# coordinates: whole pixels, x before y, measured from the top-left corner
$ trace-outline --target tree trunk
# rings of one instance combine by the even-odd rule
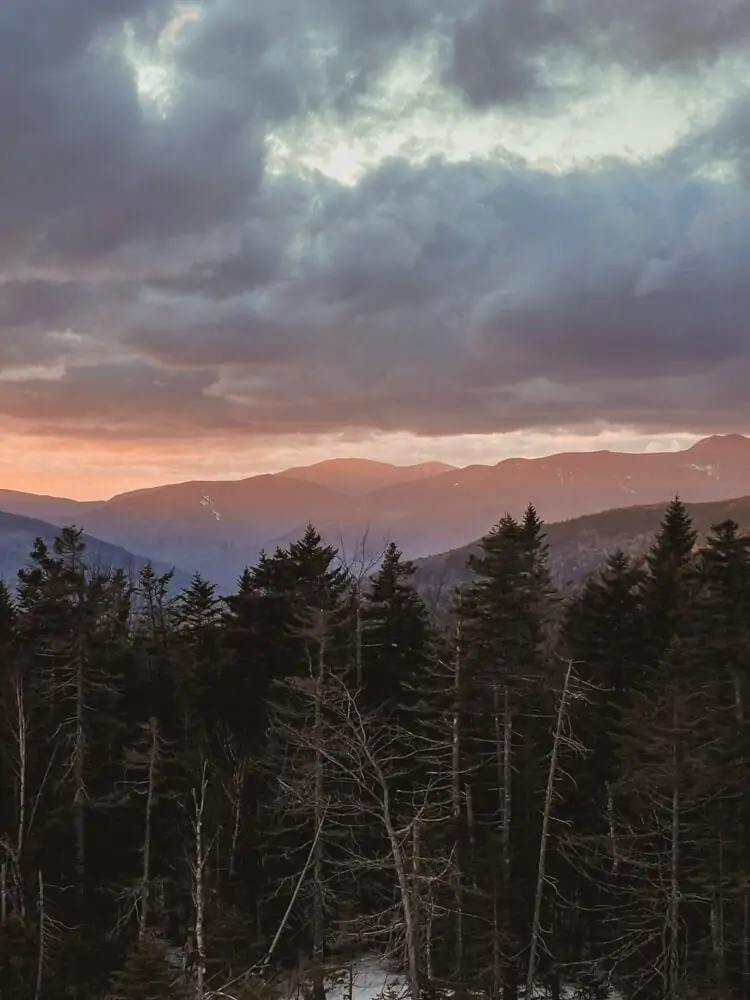
[[[43,877],[40,869],[38,873],[38,950],[34,1000],[41,1000],[46,956],[46,948],[47,928]]]
[[[207,788],[207,764],[205,759],[202,764],[200,794],[193,789],[194,818],[193,823],[195,860],[192,866],[195,940],[196,954],[195,985],[198,999],[203,997],[206,959],[204,927],[205,923],[205,867],[210,848],[206,846],[205,839],[204,819]]]
[[[139,940],[143,940],[148,925],[150,896],[150,868],[152,833],[152,816],[155,792],[156,771],[159,748],[159,741],[158,722],[153,716],[149,722],[151,741],[149,751],[147,789],[142,857],[142,873],[140,895],[139,920]]]
[[[313,1000],[325,1000],[325,988],[323,976],[323,967],[325,944],[324,856],[324,840],[319,836],[314,847],[313,872],[312,978],[313,984]],[[324,794],[323,702],[326,666],[326,649],[324,625],[321,621],[321,632],[318,643],[318,658],[315,684],[313,744],[315,748],[314,801],[314,821],[316,831],[322,828],[326,806]]]
[[[726,969],[725,928],[724,874],[724,858],[723,839],[720,832],[718,848],[718,872],[717,885],[712,897],[711,906],[711,920],[712,942],[714,955],[715,977],[717,996],[717,1000],[723,1000],[727,995]]]
[[[679,980],[679,933],[680,899],[680,811],[681,807],[680,790],[681,764],[678,731],[679,716],[678,703],[678,694],[675,690],[673,694],[672,725],[673,733],[672,758],[671,838],[670,845],[670,888],[668,918],[667,996],[676,999]]]
[[[563,728],[568,708],[570,685],[573,667],[572,659],[568,662],[559,703],[545,795],[535,895],[526,983],[526,996],[531,997],[536,975],[541,926],[541,917],[546,869],[546,863],[552,807]]]
[[[384,776],[380,773],[378,777],[382,793],[382,810],[383,820],[389,840],[400,893],[405,932],[409,990],[411,1000],[419,1000],[421,983],[420,962],[420,931],[418,923],[418,914],[412,897],[410,881],[408,875],[406,862],[392,816],[388,785]]]
[[[356,683],[357,689],[361,689],[363,684],[363,645],[362,628],[361,605],[361,586],[359,581],[357,581],[355,600],[356,605],[355,610],[355,653]]]
[[[16,780],[16,835],[12,851],[8,843],[9,866],[6,870],[6,880],[3,888],[8,891],[8,881],[12,882],[11,904],[15,906],[22,920],[26,920],[26,912],[23,870],[24,866],[23,862],[27,832],[28,778],[28,723],[26,709],[23,675],[18,671],[12,675],[12,690],[13,704],[11,724],[15,743],[15,751],[13,764]]]
[[[79,649],[77,653],[76,674],[76,709],[74,747],[74,815],[76,866],[79,893],[84,892],[86,869],[85,821],[86,801],[85,769],[86,757],[85,710],[86,686],[86,664],[83,652]]]
[[[606,782],[606,804],[609,833],[612,855],[612,871],[614,875],[618,873],[620,860],[615,826],[614,803],[610,782]]]
[[[511,852],[512,782],[512,747],[513,721],[508,688],[503,685],[502,694],[499,685],[496,681],[493,685],[493,698],[497,776],[501,823],[501,847],[500,880],[496,880],[494,889],[495,901],[493,908],[494,918],[495,980],[495,993],[502,987],[503,1000],[517,1000],[517,985],[515,971],[510,967],[507,954],[510,949],[511,937],[509,902],[511,885]]]
[[[460,637],[460,625],[456,633],[456,649],[454,661],[453,710],[452,727],[451,786],[452,811],[454,826],[454,838],[458,859],[454,883],[455,927],[455,953],[454,957],[455,977],[459,997],[462,993],[464,945],[463,857],[463,839],[461,835],[462,793],[461,744],[461,704],[462,682]]]
[[[748,896],[747,890],[743,890],[742,900],[743,918],[743,927],[741,957],[742,985],[742,994],[743,1000],[747,1000],[750,984],[750,896]]]

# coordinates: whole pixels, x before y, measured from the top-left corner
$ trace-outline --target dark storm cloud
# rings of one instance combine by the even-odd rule
[[[550,85],[544,59],[556,46],[576,44],[580,24],[566,12],[551,11],[544,0],[501,0],[501,2],[479,7],[457,21],[453,30],[450,62],[446,78],[455,83],[472,105],[482,107],[494,104],[520,104],[532,99],[540,100]]]
[[[227,408],[222,402],[205,393],[212,381],[212,375],[202,372],[168,372],[140,362],[108,362],[95,365],[81,365],[73,368],[61,379],[33,378],[25,382],[11,382],[0,385],[0,415],[41,424],[56,424],[62,429],[67,424],[83,424],[92,430],[99,423],[105,426],[119,425],[144,426],[152,433],[158,429],[165,436],[173,435],[178,427],[181,434],[195,433],[196,428],[210,429],[227,425]]]
[[[572,57],[579,60],[577,76],[581,77],[581,65],[604,67],[616,64],[635,74],[668,72],[689,73],[731,51],[740,52],[750,37],[750,2],[744,0],[601,0],[485,0],[471,5],[453,24],[444,76],[475,106],[536,104],[538,110],[549,108],[570,96],[570,83],[564,88],[555,82],[554,70]]]
[[[139,101],[133,69],[125,58],[123,28],[126,18],[141,19],[141,29],[153,35],[166,23],[167,5],[123,0],[93,4],[67,0],[25,0],[24,4],[4,4],[0,9],[0,79],[1,83],[0,128],[4,149],[0,164],[0,260],[12,265],[22,252],[36,264],[72,260],[96,261],[130,243],[145,243],[202,231],[241,212],[262,178],[264,132],[237,97],[220,86],[187,76],[182,80],[169,115],[163,117]]]
[[[358,101],[397,52],[436,33],[449,42],[447,75],[473,105],[526,104],[549,99],[554,58],[582,55],[600,65],[613,59],[634,72],[681,71],[720,56],[748,36],[750,3],[644,0],[524,0],[469,7],[457,0],[277,0],[216,0],[181,28],[171,102],[162,111],[140,98],[121,29],[127,20],[145,53],[162,43],[175,9],[145,0],[27,0],[0,9],[0,365],[68,365],[65,377],[0,383],[0,413],[33,423],[132,429],[134,434],[326,430],[354,427],[436,434],[581,424],[599,417],[653,428],[712,429],[750,416],[745,374],[750,372],[750,202],[743,186],[698,179],[697,168],[709,160],[748,164],[750,117],[745,103],[732,104],[717,125],[651,166],[602,163],[596,169],[552,175],[517,162],[450,165],[437,158],[417,166],[395,158],[348,187],[313,174],[278,176],[267,169],[269,135],[279,125],[328,108],[356,131]],[[85,336],[81,344],[51,335],[69,330]]]
[[[353,426],[432,433],[473,432],[578,423],[603,418],[670,428],[686,420],[714,422],[731,411],[734,420],[750,418],[750,403],[736,372],[750,369],[750,289],[745,278],[750,265],[750,201],[740,188],[675,176],[657,168],[612,166],[597,173],[553,177],[542,172],[452,166],[436,161],[418,170],[402,161],[388,164],[356,188],[326,188],[326,198],[308,220],[306,250],[278,283],[258,293],[218,300],[199,296],[144,300],[138,312],[124,310],[128,341],[156,364],[223,368],[227,427],[264,425],[305,430]]]

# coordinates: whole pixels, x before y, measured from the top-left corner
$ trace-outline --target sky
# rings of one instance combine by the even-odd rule
[[[304,0],[12,0],[0,5],[0,487],[87,498],[185,478],[236,478],[330,457],[359,456],[404,464],[436,459],[460,465],[580,449],[658,450],[685,447],[705,433],[750,431],[750,0]]]

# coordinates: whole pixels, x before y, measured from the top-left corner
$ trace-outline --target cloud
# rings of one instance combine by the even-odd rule
[[[405,153],[373,165],[348,184],[289,159],[282,170],[273,154],[280,137],[329,116],[356,136],[371,115],[388,116],[380,85],[398,62],[428,51],[434,55],[429,104],[442,85],[462,94],[479,130],[491,107],[519,108],[543,130],[563,98],[590,86],[608,58],[634,76],[680,74],[728,59],[750,28],[749,4],[594,0],[509,0],[467,8],[453,0],[278,0],[217,0],[188,7],[154,0],[31,0],[0,8],[0,131],[10,152],[0,160],[0,364],[5,370],[0,415],[36,428],[154,438],[380,431],[435,435],[581,426],[603,420],[656,431],[701,431],[750,424],[745,376],[749,370],[750,212],[746,168],[750,136],[746,100],[727,83],[729,102],[715,123],[696,125],[676,150],[641,162],[608,158],[566,171],[501,152],[450,162],[418,135]],[[718,161],[735,165],[735,173],[719,180],[705,169]]]
[[[741,52],[750,36],[750,5],[744,0],[720,0],[709,4],[694,0],[559,0],[483,0],[468,5],[468,11],[453,23],[444,75],[473,106],[506,105],[554,106],[580,89],[582,77],[615,63],[633,74],[692,73],[730,53]]]

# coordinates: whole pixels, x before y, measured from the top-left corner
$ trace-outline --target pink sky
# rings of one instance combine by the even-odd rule
[[[0,439],[0,488],[81,499],[99,499],[130,490],[190,479],[236,479],[333,458],[361,457],[403,465],[435,460],[463,466],[475,463],[491,464],[513,456],[533,457],[557,452],[606,449],[627,451],[666,450],[687,447],[697,439],[692,435],[645,436],[625,431],[605,430],[595,437],[571,433],[546,434],[517,432],[511,434],[432,438],[419,438],[405,434],[381,435],[365,440],[339,435],[322,439],[298,436],[243,442],[236,438],[149,443],[120,441],[115,445],[90,439],[34,437],[16,430],[4,433]]]

